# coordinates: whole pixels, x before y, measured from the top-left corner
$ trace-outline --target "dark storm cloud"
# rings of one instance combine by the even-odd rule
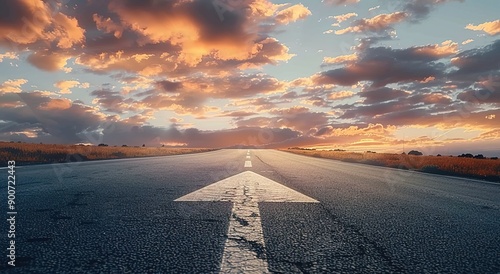
[[[365,98],[363,102],[365,104],[373,104],[392,100],[407,96],[409,95],[409,92],[406,92],[402,90],[394,89],[387,87],[380,87],[382,88],[366,89],[361,92],[357,94],[360,95],[358,96]]]
[[[470,75],[476,76],[480,73],[489,72],[498,72],[500,69],[500,40],[496,40],[491,44],[481,48],[473,49],[461,52],[457,56],[452,59],[452,64],[459,69],[450,73],[450,77],[457,77],[457,78]]]
[[[181,89],[182,87],[183,86],[181,82],[176,82],[165,80],[157,82],[157,85],[163,90],[167,92],[175,92]]]
[[[54,99],[37,92],[32,93],[6,94],[0,95],[1,99],[13,100],[5,97],[16,96],[17,101],[24,105],[20,107],[6,108],[0,109],[0,119],[14,123],[18,126],[23,126],[27,129],[39,128],[43,133],[52,135],[52,142],[69,143],[78,143],[81,139],[76,135],[88,129],[94,129],[98,127],[104,119],[104,115],[97,113],[94,108],[78,104],[74,104],[66,100]]]
[[[381,47],[376,48],[369,48],[360,54],[360,59],[344,67],[334,69],[320,73],[312,79],[318,84],[334,84],[346,86],[354,85],[361,81],[368,81],[372,82],[373,87],[381,87],[391,83],[395,83],[417,81],[422,81],[429,77],[438,77],[442,75],[446,65],[434,61],[440,58],[431,48],[427,53],[419,48],[413,48],[401,50]]]

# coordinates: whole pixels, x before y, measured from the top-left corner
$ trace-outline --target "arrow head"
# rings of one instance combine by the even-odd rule
[[[246,171],[212,184],[174,200],[179,202],[194,201],[222,201],[237,202],[244,198],[245,198],[245,191],[251,189],[256,202],[287,202],[310,203],[320,203],[316,200],[265,177],[250,171]]]

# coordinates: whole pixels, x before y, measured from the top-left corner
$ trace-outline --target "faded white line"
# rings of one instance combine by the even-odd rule
[[[251,157],[247,155],[246,158],[246,159],[250,159]]]
[[[245,161],[244,167],[252,167],[252,162],[250,161]]]
[[[288,202],[319,203],[314,199],[282,185],[261,175],[248,171],[246,171],[210,185],[174,200],[178,202],[197,201],[229,201],[234,203],[229,221],[229,227],[220,269],[220,273],[269,273],[266,253],[260,214],[258,206],[258,202]]]
[[[237,189],[236,198],[234,202],[229,222],[229,226],[219,273],[269,273],[265,249],[261,219],[256,194],[256,190],[254,185],[243,185]]]

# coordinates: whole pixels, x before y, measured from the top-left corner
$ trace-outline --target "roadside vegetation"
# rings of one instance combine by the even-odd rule
[[[497,157],[487,158],[482,155],[463,154],[456,156],[424,156],[415,152],[407,154],[394,154],[367,152],[363,153],[351,152],[340,150],[320,150],[297,148],[282,149],[289,152],[315,157],[332,159],[347,162],[367,164],[395,168],[418,171],[422,172],[445,175],[455,176],[486,180],[496,182],[500,182],[500,161]]]
[[[179,148],[157,147],[148,147],[144,146],[130,147],[125,145],[118,147],[109,146],[104,144],[97,146],[73,145],[34,144],[26,143],[18,143],[0,142],[0,161],[2,165],[6,165],[7,161],[15,161],[17,165],[49,163],[59,163],[97,160],[141,157],[174,155],[183,154],[205,152],[214,150],[215,149],[195,148]]]

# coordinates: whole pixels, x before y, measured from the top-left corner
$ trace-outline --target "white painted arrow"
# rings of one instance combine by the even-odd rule
[[[220,273],[269,273],[265,252],[265,245],[264,241],[258,202],[288,202],[311,203],[318,203],[318,201],[267,178],[250,171],[246,171],[236,175],[207,186],[177,199],[175,201],[181,202],[194,201],[226,201],[233,202],[233,206],[221,265]]]

